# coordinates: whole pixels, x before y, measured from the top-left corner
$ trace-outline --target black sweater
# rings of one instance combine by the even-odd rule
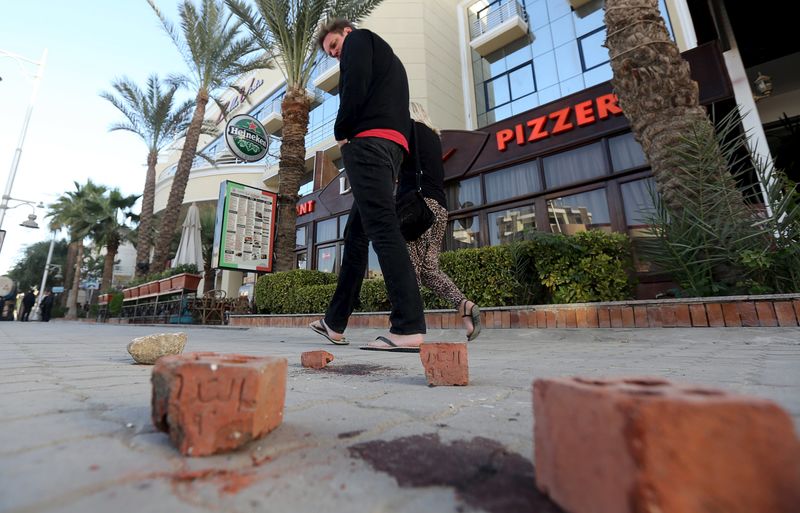
[[[409,92],[407,75],[402,63],[385,41],[377,35],[365,28],[351,31],[345,38],[342,47],[340,59],[340,80],[339,84],[340,104],[334,128],[334,135],[337,140],[352,139],[360,132],[370,129],[389,129],[398,131],[410,140]]]
[[[444,189],[444,175],[442,159],[442,149],[439,136],[427,126],[415,121],[416,135],[416,152],[415,149],[413,136],[410,142],[410,155],[405,158],[401,168],[398,188],[396,193],[398,197],[411,190],[416,189],[416,163],[415,156],[418,151],[422,172],[421,181],[422,193],[424,197],[433,199],[446,209],[447,207]]]

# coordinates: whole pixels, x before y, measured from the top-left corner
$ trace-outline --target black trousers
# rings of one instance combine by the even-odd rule
[[[400,231],[395,209],[394,185],[403,157],[402,147],[385,139],[368,137],[354,139],[342,147],[342,154],[347,175],[354,198],[344,234],[344,255],[336,289],[325,316],[325,322],[333,331],[342,332],[346,329],[348,319],[356,306],[368,264],[368,244],[371,240],[378,258],[392,307],[390,315],[391,333],[405,335],[426,333],[422,302],[414,271],[405,242]]]

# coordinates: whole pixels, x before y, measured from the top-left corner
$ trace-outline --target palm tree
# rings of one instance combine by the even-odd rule
[[[241,23],[228,12],[221,0],[200,0],[199,10],[190,0],[185,0],[179,5],[180,31],[161,13],[153,0],[148,0],[163,26],[182,56],[189,70],[188,74],[182,78],[196,90],[194,111],[188,127],[167,203],[162,216],[153,258],[152,271],[159,272],[163,269],[168,256],[170,242],[175,231],[189,176],[201,133],[207,105],[212,98],[225,114],[222,101],[214,96],[216,92],[230,85],[243,74],[267,67],[268,63],[261,57],[252,58],[247,57],[257,49],[252,37],[239,35]]]
[[[658,189],[665,206],[674,212],[681,212],[685,200],[692,197],[686,168],[698,163],[686,163],[686,138],[690,137],[709,149],[702,165],[710,166],[714,177],[724,191],[725,198],[717,198],[733,219],[745,212],[744,202],[715,138],[715,129],[706,112],[699,102],[699,91],[697,83],[691,79],[689,64],[683,59],[675,42],[671,40],[658,6],[658,0],[605,0],[606,43],[613,72],[612,84],[619,99],[619,103],[631,125],[632,131],[648,157]]]
[[[111,284],[114,263],[120,244],[130,236],[131,228],[125,224],[124,220],[131,219],[135,217],[130,210],[139,198],[139,195],[132,195],[124,196],[115,188],[102,195],[87,202],[87,213],[97,220],[91,229],[90,235],[99,248],[101,246],[106,248],[100,290],[105,291],[109,289]],[[124,218],[122,223],[120,217]]]
[[[283,124],[279,166],[279,180],[275,256],[275,271],[283,271],[295,268],[294,251],[296,211],[300,182],[305,172],[305,136],[307,132],[311,103],[306,91],[315,63],[315,34],[320,24],[328,18],[343,18],[356,22],[369,14],[383,0],[251,0],[255,5],[255,10],[242,0],[225,0],[231,11],[243,21],[258,44],[282,71],[286,80],[286,92],[281,105]]]
[[[80,271],[83,261],[83,240],[88,236],[97,220],[87,207],[106,192],[106,188],[89,180],[84,186],[74,182],[75,190],[66,192],[50,205],[48,215],[51,219],[50,226],[51,230],[67,229],[69,235],[70,245],[75,247],[74,258],[71,271],[72,283],[69,290],[67,319],[77,319],[77,299],[81,275]]]
[[[100,96],[106,99],[122,113],[127,120],[112,125],[109,131],[122,130],[137,134],[148,147],[147,169],[139,223],[135,274],[140,277],[147,273],[152,242],[154,225],[153,213],[155,190],[155,171],[159,152],[168,144],[186,130],[193,102],[189,100],[177,106],[175,95],[180,86],[179,82],[165,83],[159,80],[158,76],[154,74],[148,78],[146,90],[142,90],[130,79],[124,77],[113,82],[112,86],[116,93],[102,92]]]

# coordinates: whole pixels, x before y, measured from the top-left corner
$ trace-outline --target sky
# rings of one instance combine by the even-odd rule
[[[10,196],[46,205],[74,187],[73,182],[84,183],[89,179],[128,194],[141,194],[143,190],[147,149],[141,139],[129,132],[108,132],[109,125],[123,120],[121,113],[98,94],[110,90],[114,78],[128,76],[143,88],[150,73],[162,75],[186,72],[183,61],[146,0],[0,0],[0,49],[39,62],[44,49],[48,51],[45,67]],[[0,195],[5,188],[31,96],[36,65],[26,64],[21,68],[16,61],[0,53]],[[6,211],[2,227],[7,233],[0,255],[0,275],[6,274],[21,257],[25,246],[51,238],[44,209],[35,209],[39,230],[19,226],[33,211],[28,204]],[[163,13],[177,24],[177,0],[156,0]]]

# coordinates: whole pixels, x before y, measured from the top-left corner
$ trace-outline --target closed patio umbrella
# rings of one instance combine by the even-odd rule
[[[200,271],[204,266],[204,262],[202,254],[201,235],[201,225],[198,207],[193,202],[189,208],[185,219],[182,226],[182,230],[180,242],[175,257],[172,262],[172,268],[182,264],[195,264]]]

